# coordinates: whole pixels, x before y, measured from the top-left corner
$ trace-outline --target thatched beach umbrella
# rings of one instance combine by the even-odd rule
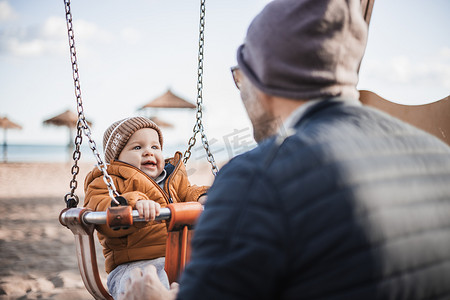
[[[169,89],[164,93],[164,94],[152,100],[148,103],[141,107],[140,110],[153,109],[153,115],[150,115],[150,119],[152,119],[158,126],[162,127],[171,128],[175,126],[162,120],[156,116],[156,111],[159,109],[195,109],[197,106],[188,101],[176,95]]]
[[[166,92],[166,93],[144,105],[141,109],[150,108],[182,108],[195,109],[196,107],[197,106],[188,101],[172,93],[170,89]]]
[[[10,120],[5,116],[6,117],[0,118],[0,128],[3,128],[4,132],[3,151],[3,159],[6,163],[7,159],[7,130],[10,129],[22,129],[22,127],[20,125],[15,123]]]
[[[68,147],[72,147],[73,143],[73,130],[76,129],[78,119],[78,115],[70,110],[66,110],[66,111],[62,113],[44,121],[44,125],[64,126],[68,128],[69,132],[69,138]],[[87,122],[90,127],[92,123],[89,121],[87,121]]]

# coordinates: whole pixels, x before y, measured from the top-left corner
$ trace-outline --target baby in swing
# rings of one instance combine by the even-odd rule
[[[101,225],[98,229],[98,238],[103,247],[103,253],[105,257],[105,269],[108,274],[107,285],[110,293],[115,299],[123,292],[132,268],[142,268],[150,264],[154,265],[158,271],[158,276],[167,288],[169,288],[168,278],[164,270],[167,232],[165,224],[153,221],[158,214],[161,208],[172,202],[180,202],[197,201],[203,204],[206,199],[207,186],[190,185],[182,158],[182,154],[178,152],[171,158],[165,160],[162,154],[163,138],[160,128],[152,121],[144,117],[131,117],[113,123],[104,133],[103,145],[106,163],[109,163],[107,170],[113,181],[118,193],[127,200],[128,204],[139,212],[139,216],[149,222],[137,222],[128,229],[123,229],[115,231],[105,225]],[[104,211],[111,206],[111,199],[101,171],[95,167],[85,178],[85,199],[84,206],[96,211]]]

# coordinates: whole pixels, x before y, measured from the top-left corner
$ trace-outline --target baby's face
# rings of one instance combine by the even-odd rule
[[[158,134],[154,129],[148,128],[142,128],[144,129],[137,130],[130,138],[120,154],[118,159],[135,166],[154,179],[160,175],[164,167],[164,160]]]

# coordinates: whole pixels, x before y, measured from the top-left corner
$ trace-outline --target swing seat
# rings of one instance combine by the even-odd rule
[[[65,209],[61,211],[59,219],[61,224],[69,228],[74,235],[75,239],[78,265],[82,279],[86,288],[95,299],[110,300],[114,300],[104,287],[99,274],[95,248],[94,233],[96,224],[113,224],[114,227],[124,227],[132,225],[133,221],[143,221],[138,216],[137,211],[131,211],[128,206],[120,210],[115,209],[105,212],[94,212],[89,209],[75,208]],[[170,220],[168,223],[168,235],[166,245],[166,260],[165,269],[171,283],[177,280],[182,272],[190,257],[190,243],[193,233],[193,227],[202,211],[204,206],[197,202],[184,202],[171,204],[166,208],[161,208],[161,213],[156,220]]]
[[[88,209],[74,208],[67,209],[67,208],[61,211],[59,219],[61,224],[69,228],[74,235],[75,239],[77,258],[78,265],[82,279],[87,290],[95,299],[102,300],[113,300],[112,296],[108,293],[104,287],[99,274],[96,255],[94,238],[93,234],[95,229],[95,223],[88,223],[84,221],[85,216],[92,210]]]

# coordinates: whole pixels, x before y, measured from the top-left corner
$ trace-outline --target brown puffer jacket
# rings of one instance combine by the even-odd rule
[[[206,193],[208,187],[190,185],[180,152],[176,152],[173,158],[166,159],[166,164],[171,163],[175,168],[166,180],[163,189],[152,179],[139,169],[129,164],[119,161],[112,162],[107,169],[119,194],[127,200],[134,210],[137,200],[148,199],[157,202],[164,208],[171,198],[174,203],[181,202],[197,201],[200,196]],[[128,229],[115,231],[104,225],[97,226],[99,240],[102,245],[105,258],[105,268],[108,273],[120,264],[132,261],[165,257],[165,246],[167,235],[166,224],[153,222],[137,222]],[[102,173],[99,169],[95,168],[85,177],[85,198],[84,207],[97,211],[104,211],[111,206],[111,201]]]

